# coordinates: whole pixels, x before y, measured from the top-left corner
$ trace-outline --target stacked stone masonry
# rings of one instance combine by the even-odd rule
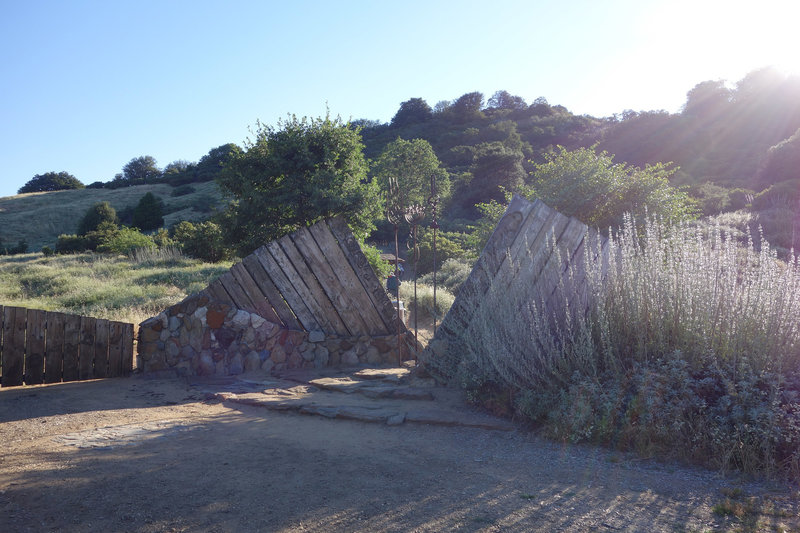
[[[137,367],[148,373],[163,373],[184,376],[226,376],[258,371],[266,372],[298,368],[345,367],[363,365],[395,365],[399,364],[397,335],[377,337],[363,336],[354,338],[327,335],[321,331],[305,331],[289,330],[258,315],[211,299],[202,293],[193,295],[140,324],[139,330]],[[404,331],[401,349],[406,359],[415,355],[413,336]]]

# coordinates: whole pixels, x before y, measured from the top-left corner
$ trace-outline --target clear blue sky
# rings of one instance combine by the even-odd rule
[[[531,101],[541,96],[578,114],[608,116],[626,109],[679,111],[688,90],[701,81],[720,78],[735,84],[746,72],[771,64],[796,73],[800,69],[794,27],[800,11],[795,2],[774,0],[754,2],[687,0],[434,1],[240,1],[126,0],[80,1],[0,0],[0,196],[9,196],[36,174],[65,170],[86,183],[111,180],[132,157],[152,155],[161,167],[177,159],[196,161],[212,148],[230,142],[242,144],[257,119],[271,125],[288,113],[320,117],[328,107],[333,115],[389,121],[402,101],[421,96],[431,105],[476,90],[488,97],[501,88]]]

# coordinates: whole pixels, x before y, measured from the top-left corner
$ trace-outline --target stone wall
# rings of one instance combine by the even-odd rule
[[[287,329],[260,316],[214,300],[201,293],[192,296],[141,323],[139,330],[137,367],[148,373],[165,373],[179,375],[236,375],[246,372],[279,370],[297,368],[318,368],[327,366],[398,365],[397,335],[378,337],[341,337],[317,331],[307,332]],[[404,335],[404,358],[414,357],[414,337],[406,331]]]

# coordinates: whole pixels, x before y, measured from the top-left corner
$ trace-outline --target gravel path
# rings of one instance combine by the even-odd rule
[[[400,424],[306,415],[295,409],[273,410],[238,398],[264,395],[283,386],[262,387],[259,379],[245,381],[195,382],[131,378],[0,390],[0,531],[453,531],[800,531],[797,491],[791,487],[746,481],[698,469],[641,460],[599,448],[555,444],[518,429],[510,431],[404,422]],[[312,387],[304,389],[319,406],[329,402],[367,407],[378,398]],[[435,401],[401,399],[406,413],[423,403],[460,411],[465,417],[484,416],[463,405],[451,392],[433,390]],[[287,387],[311,387],[298,381]]]

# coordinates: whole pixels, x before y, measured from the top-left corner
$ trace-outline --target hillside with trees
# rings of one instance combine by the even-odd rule
[[[800,195],[800,78],[768,68],[752,72],[731,86],[722,80],[703,81],[687,92],[685,104],[679,112],[627,110],[608,118],[577,115],[540,97],[531,102],[502,89],[489,96],[473,91],[449,101],[431,104],[415,96],[401,103],[389,123],[357,118],[347,126],[359,135],[359,180],[386,188],[386,175],[424,164],[436,169],[441,201],[439,216],[443,242],[453,244],[454,255],[474,256],[481,241],[472,235],[492,220],[487,211],[502,206],[508,193],[521,193],[528,197],[544,197],[563,187],[560,182],[548,181],[541,165],[567,164],[571,151],[588,150],[598,157],[594,170],[605,176],[654,187],[664,183],[681,189],[694,203],[697,214],[711,216],[740,209],[739,229],[763,230],[767,239],[780,249],[800,248],[800,223],[795,214]],[[196,221],[207,219],[228,200],[235,200],[226,217],[215,220],[230,238],[239,230],[230,221],[248,218],[241,211],[247,207],[229,185],[233,171],[243,176],[248,162],[263,146],[242,147],[230,143],[212,149],[196,163],[178,159],[161,168],[151,156],[133,157],[112,180],[87,184],[86,190],[62,191],[84,187],[79,179],[63,171],[36,175],[20,191],[72,195],[59,200],[70,204],[98,192],[95,198],[79,201],[82,212],[95,202],[111,201],[120,213],[122,224],[133,225],[133,215],[144,231],[154,231],[163,217],[163,227],[172,228],[183,220]],[[74,231],[75,217],[64,224],[47,215],[36,218],[37,224],[5,224],[0,239],[6,243],[26,241],[31,251],[53,242],[59,233]],[[0,220],[35,206],[35,195],[4,199]],[[372,221],[358,223],[365,229],[375,223],[374,241],[388,241],[390,227],[377,210]],[[123,202],[110,200],[109,192],[134,187],[165,187],[162,193],[143,189]],[[627,190],[628,200],[614,199],[617,206],[631,205],[644,190]],[[610,202],[609,190],[582,201]],[[586,213],[585,221],[607,224],[609,216],[597,218]],[[306,189],[304,203],[322,201]],[[417,202],[423,201],[426,194],[417,182]],[[301,172],[291,190],[310,176]],[[214,181],[230,196],[223,202]],[[295,149],[286,141],[286,146],[268,157]],[[146,192],[156,194],[136,209]],[[261,180],[258,168],[250,168],[255,180]],[[572,161],[585,160],[586,152],[579,152]],[[202,184],[204,194],[193,195]],[[184,219],[180,211],[194,211]]]

